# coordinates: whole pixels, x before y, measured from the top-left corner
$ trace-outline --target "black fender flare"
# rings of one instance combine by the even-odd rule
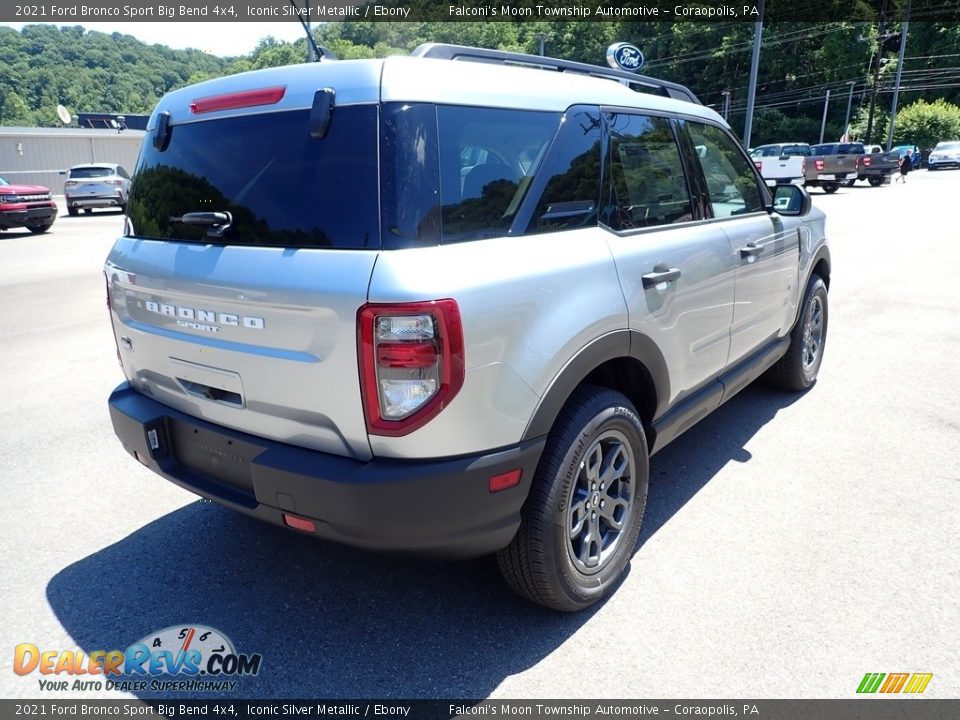
[[[548,434],[567,399],[591,372],[607,361],[628,357],[639,361],[649,372],[655,388],[657,405],[654,418],[658,417],[665,411],[670,395],[670,384],[666,361],[653,340],[638,331],[624,329],[612,332],[595,339],[584,347],[567,363],[553,380],[541,399],[523,435],[523,441],[541,437]]]

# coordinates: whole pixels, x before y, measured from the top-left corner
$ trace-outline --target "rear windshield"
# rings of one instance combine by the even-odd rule
[[[308,110],[278,112],[173,125],[168,146],[162,153],[154,147],[150,133],[145,141],[126,209],[136,237],[187,240],[217,244],[249,244],[265,246],[376,249],[380,248],[377,161],[377,109],[375,105],[335,107],[326,136],[319,140],[310,136]],[[230,213],[232,222],[219,239],[208,236],[208,226],[183,223],[185,213]]]
[[[817,145],[812,148],[812,154],[817,155],[852,154],[865,154],[864,145],[860,143],[831,143],[829,144]]]
[[[114,172],[113,168],[99,167],[71,168],[69,176],[72,179],[82,179],[106,177],[112,176]]]

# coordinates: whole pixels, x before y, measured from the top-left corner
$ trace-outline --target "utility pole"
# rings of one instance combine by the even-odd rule
[[[731,92],[729,90],[725,90],[720,93],[724,96],[723,109],[722,113],[725,120],[728,120],[729,108]]]
[[[828,110],[830,96],[830,92],[829,88],[826,92],[823,112],[819,143],[822,144],[824,140],[825,128]]]
[[[764,9],[764,0],[760,0],[760,19],[755,24],[755,28],[749,81],[743,142],[745,147],[750,147],[756,88],[759,64],[760,50],[762,39]]]
[[[844,136],[846,142],[850,142],[849,131],[852,100],[853,90],[855,85],[855,81],[847,81],[846,83],[849,87],[848,102],[846,110],[846,117],[844,127]]]
[[[900,44],[894,91],[892,103],[890,119],[886,144],[886,151],[889,152],[892,145],[896,115],[897,111],[902,69],[903,68],[909,23],[910,5],[910,0],[907,0],[904,19],[901,30]]]
[[[539,54],[541,57],[545,55],[545,41],[547,38],[547,34],[543,32],[539,32],[535,34],[535,36],[539,43]]]

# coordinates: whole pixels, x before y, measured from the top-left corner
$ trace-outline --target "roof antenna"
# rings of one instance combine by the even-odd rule
[[[303,18],[303,9],[308,18],[310,11],[309,0],[304,0],[304,9],[299,8],[294,0],[289,0],[290,4],[296,11],[296,15],[302,26],[305,32],[308,44],[308,61],[313,61],[320,62],[322,59],[333,60],[337,59],[330,51],[317,45],[313,37],[308,22]]]

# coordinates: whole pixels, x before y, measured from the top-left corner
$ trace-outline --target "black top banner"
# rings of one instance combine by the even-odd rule
[[[890,699],[845,700],[645,700],[641,699],[521,700],[500,699],[472,700],[280,700],[68,700],[0,700],[0,717],[77,718],[102,717],[144,718],[212,718],[232,720],[255,718],[307,718],[313,720],[449,720],[455,718],[478,718],[554,720],[558,718],[585,720],[645,720],[652,717],[665,718],[727,720],[731,717],[752,720],[955,720],[960,714],[960,700]]]
[[[383,2],[355,0],[41,0],[26,2],[0,3],[0,21],[72,23],[103,21],[119,22],[201,22],[208,21],[266,22],[308,20],[312,22],[351,21],[396,22],[400,21],[477,22],[506,21],[582,21],[605,22],[630,21],[665,22],[774,22],[791,21],[824,22],[849,21],[853,22],[900,21],[909,14],[910,21],[960,22],[960,3],[956,0],[748,0],[656,0],[611,2],[607,0],[473,0],[459,1],[421,0],[388,0]]]

